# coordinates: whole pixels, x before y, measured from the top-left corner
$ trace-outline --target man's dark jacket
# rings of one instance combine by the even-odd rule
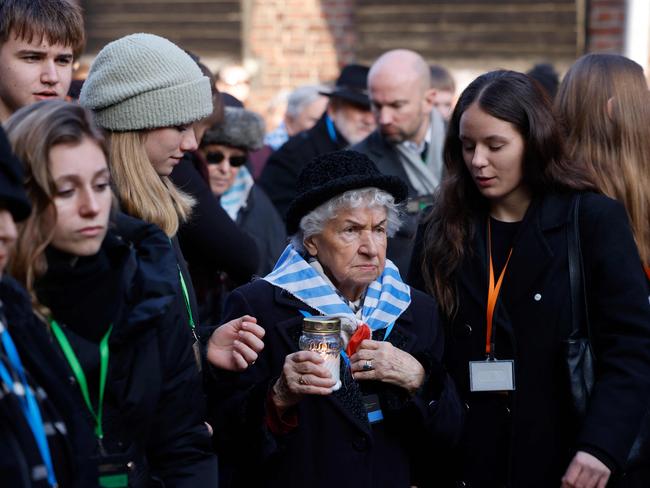
[[[296,197],[298,178],[302,170],[315,156],[342,149],[348,146],[348,141],[335,129],[336,136],[334,140],[328,132],[325,113],[313,127],[292,137],[269,158],[260,178],[259,183],[274,204],[283,220],[286,220],[286,212],[291,202]]]

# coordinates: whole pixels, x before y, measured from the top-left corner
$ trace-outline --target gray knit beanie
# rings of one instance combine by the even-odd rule
[[[263,146],[265,127],[263,119],[256,113],[237,107],[226,107],[224,111],[224,118],[222,122],[214,125],[206,131],[201,142],[202,146],[213,144],[225,145],[251,151],[259,149]]]
[[[94,61],[80,94],[79,103],[94,112],[96,122],[103,128],[113,131],[125,131],[160,128],[188,124],[210,115],[213,109],[210,82],[190,56],[173,43],[164,38],[151,34],[139,33],[123,37],[106,45],[98,54]]]

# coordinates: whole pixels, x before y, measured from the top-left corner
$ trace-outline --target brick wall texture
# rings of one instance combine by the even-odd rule
[[[587,48],[588,52],[622,53],[624,48],[625,8],[626,0],[589,0],[589,14],[587,30]]]
[[[249,22],[243,35],[246,39],[246,55],[258,68],[252,80],[251,99],[246,103],[252,108],[262,111],[266,102],[282,89],[289,89],[300,85],[335,79],[341,66],[354,60],[354,50],[355,34],[353,26],[353,0],[250,0]]]
[[[356,0],[243,0],[249,2],[248,23],[244,24],[245,56],[255,64],[257,72],[253,75],[251,97],[246,105],[263,113],[271,98],[282,90],[289,90],[296,86],[321,80],[334,80],[341,65],[360,59],[360,36],[356,31],[355,16],[360,6]],[[625,0],[587,0],[581,4],[587,7],[585,51],[622,53],[624,48]],[[567,58],[563,61],[570,64],[571,60]],[[381,0],[379,4],[384,4],[387,0]],[[378,40],[384,39],[378,34]]]

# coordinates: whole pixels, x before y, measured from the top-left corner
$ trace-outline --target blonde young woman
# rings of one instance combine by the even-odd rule
[[[107,131],[111,157],[110,164],[113,181],[121,209],[130,215],[159,226],[169,238],[176,255],[180,286],[185,300],[187,324],[198,339],[197,322],[197,304],[186,264],[176,238],[179,225],[188,219],[194,203],[192,198],[174,186],[169,177],[175,166],[179,164],[185,152],[198,149],[193,124],[211,114],[213,107],[210,83],[190,56],[168,40],[151,34],[133,34],[114,41],[105,46],[96,57],[80,95],[80,104],[92,110],[97,124]],[[260,340],[263,330],[254,324],[255,320],[247,316],[232,338],[234,352],[227,367],[243,369],[257,358],[256,349],[263,347]]]
[[[589,54],[582,57],[569,69],[560,86],[555,102],[555,108],[562,121],[570,159],[581,165],[604,194],[623,203],[629,216],[636,242],[646,274],[650,281],[650,95],[642,67],[624,56],[612,54]]]

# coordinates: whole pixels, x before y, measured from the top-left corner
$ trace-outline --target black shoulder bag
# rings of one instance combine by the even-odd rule
[[[568,382],[573,411],[577,419],[583,419],[586,415],[590,397],[595,381],[595,367],[596,357],[590,342],[592,337],[589,317],[582,256],[580,243],[579,212],[581,196],[577,195],[574,199],[570,217],[571,222],[568,231],[568,261],[570,284],[572,324],[569,336],[564,342],[565,352],[565,365],[568,376]],[[649,455],[647,451],[650,426],[650,415],[646,414],[639,434],[634,443],[625,466],[626,470],[633,469],[647,462]],[[583,330],[581,323],[585,325]]]

